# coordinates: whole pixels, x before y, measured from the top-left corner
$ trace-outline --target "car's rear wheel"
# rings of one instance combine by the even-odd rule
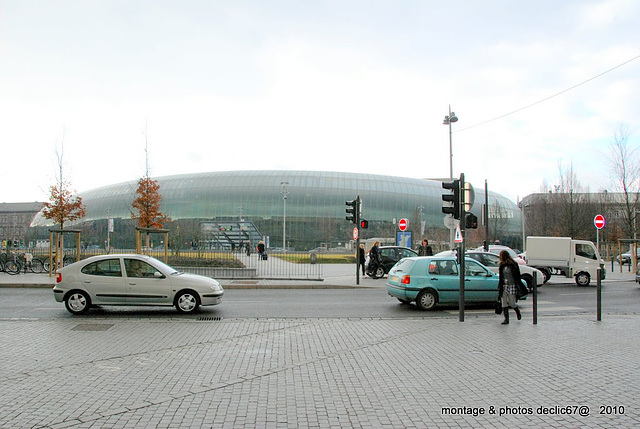
[[[531,275],[527,274],[523,274],[522,276],[521,274],[521,279],[524,280],[527,285],[527,287],[530,292],[533,291],[533,279]]]
[[[417,297],[416,301],[416,305],[419,309],[424,310],[432,310],[437,303],[438,299],[437,293],[433,290],[423,290]]]
[[[175,302],[176,309],[182,313],[191,313],[197,310],[199,306],[198,296],[189,291],[183,291],[177,295]]]
[[[85,292],[81,291],[75,291],[66,296],[65,305],[68,311],[73,314],[76,315],[84,314],[89,310],[91,303],[89,296]]]
[[[373,274],[372,276],[374,279],[381,278],[385,275],[385,271],[384,268],[385,267],[379,266],[375,268],[372,274]]]
[[[543,273],[544,277],[544,283],[546,283],[550,280],[551,276],[551,272],[546,268],[543,268],[539,270]]]

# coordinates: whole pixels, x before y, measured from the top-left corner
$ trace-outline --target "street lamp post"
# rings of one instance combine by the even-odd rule
[[[452,139],[452,129],[451,124],[457,122],[458,118],[455,113],[451,111],[451,108],[449,104],[449,115],[445,116],[443,123],[443,125],[449,125],[449,132],[450,140],[449,138],[450,154],[450,177],[449,177],[452,182],[453,178],[453,162]]]
[[[531,204],[524,204],[521,200],[518,205],[521,211],[522,225],[522,238],[523,242],[522,247],[524,253],[526,250],[526,237],[525,224],[526,226],[525,219],[525,208],[530,206],[529,205]]]
[[[458,118],[455,113],[451,111],[451,107],[449,104],[449,115],[446,115],[443,121],[443,125],[448,125],[449,129],[449,134],[450,164],[450,175],[449,177],[450,181],[453,181],[453,162],[452,139],[452,129],[451,124],[457,122]],[[454,228],[452,222],[450,229],[450,248],[453,249],[454,237]]]

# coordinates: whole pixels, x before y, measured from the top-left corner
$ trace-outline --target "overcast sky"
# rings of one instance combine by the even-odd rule
[[[640,145],[640,57],[640,18],[640,3],[636,0],[424,1],[328,0],[197,0],[0,0],[0,139],[2,151],[0,202],[45,201],[58,171],[56,153],[63,153],[64,175],[78,192],[138,178],[145,174],[145,142],[148,146],[150,174],[156,176],[208,171],[279,169],[348,171],[420,178],[449,177],[449,128],[441,123],[450,106],[460,119],[453,126],[454,177],[464,172],[468,181],[482,188],[486,179],[490,189],[516,200],[557,181],[559,168],[573,166],[579,181],[594,191],[614,189],[607,160],[608,147],[621,123],[629,126],[631,146]],[[616,69],[543,102],[539,102],[625,63]],[[536,103],[511,115],[501,116]]]

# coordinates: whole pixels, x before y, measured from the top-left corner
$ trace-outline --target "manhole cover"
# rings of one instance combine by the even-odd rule
[[[71,330],[78,331],[105,331],[109,329],[113,326],[115,325],[112,324],[79,324],[76,326]]]
[[[222,320],[222,317],[218,316],[214,317],[200,317],[199,316],[198,321],[218,321]]]

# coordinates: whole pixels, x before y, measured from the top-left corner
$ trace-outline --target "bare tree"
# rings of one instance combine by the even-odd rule
[[[572,164],[566,169],[559,164],[559,173],[557,182],[550,187],[545,180],[542,186],[540,194],[534,194],[525,202],[526,212],[526,230],[528,235],[559,236],[567,236],[582,239],[593,239],[593,217],[596,213],[598,208],[598,199],[592,199],[587,187],[582,186],[577,177]]]
[[[559,216],[556,222],[561,234],[569,237],[586,239],[590,238],[593,227],[592,221],[595,214],[595,208],[591,201],[588,187],[584,187],[579,181],[571,163],[568,169],[564,169],[559,164],[559,178],[558,191],[555,195],[560,208]]]
[[[640,192],[640,159],[636,148],[630,147],[629,142],[630,133],[628,125],[621,124],[614,133],[614,137],[609,147],[609,161],[611,169],[611,175],[613,190],[622,193],[622,215],[625,225],[625,229],[629,237],[633,237],[636,231]]]

